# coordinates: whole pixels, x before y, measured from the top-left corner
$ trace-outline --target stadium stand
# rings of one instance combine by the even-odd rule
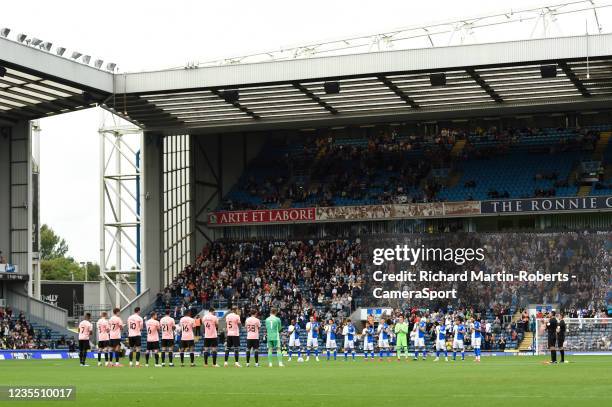
[[[338,131],[286,142],[273,141],[263,148],[259,156],[251,162],[240,179],[226,196],[219,209],[226,210],[294,207],[369,205],[381,203],[480,200],[499,198],[518,198],[578,195],[581,184],[581,167],[590,162],[605,169],[592,189],[594,194],[608,194],[612,189],[612,153],[607,124],[582,128],[509,128],[502,130],[496,128],[464,130],[443,128],[435,134],[417,135],[400,127],[384,127]]]

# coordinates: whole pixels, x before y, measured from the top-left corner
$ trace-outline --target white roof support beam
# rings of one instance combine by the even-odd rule
[[[3,38],[0,38],[0,65],[5,62],[47,75],[87,87],[110,93],[113,93],[113,74],[63,57],[20,43]]]

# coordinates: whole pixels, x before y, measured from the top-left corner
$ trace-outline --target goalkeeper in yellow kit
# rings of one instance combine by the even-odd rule
[[[397,360],[400,361],[400,357],[403,351],[406,360],[408,357],[408,352],[407,337],[409,329],[408,325],[405,321],[403,315],[399,315],[398,320],[394,327],[394,332],[396,336],[396,348]]]

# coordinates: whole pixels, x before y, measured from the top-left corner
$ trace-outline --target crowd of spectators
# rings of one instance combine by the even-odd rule
[[[10,307],[4,308],[0,307],[0,349],[53,349],[62,348],[75,349],[74,342],[72,339],[67,339],[63,336],[56,340],[52,339],[51,331],[49,328],[35,329],[28,321],[25,315],[20,312],[17,316]]]
[[[296,205],[321,206],[349,205],[361,202],[369,204],[408,203],[438,201],[438,193],[446,181],[431,176],[433,169],[447,169],[448,174],[467,160],[492,159],[507,154],[518,145],[530,146],[524,153],[554,154],[572,151],[593,151],[599,137],[599,132],[586,129],[575,129],[569,133],[562,133],[564,129],[547,129],[523,127],[500,129],[494,126],[487,129],[477,128],[468,131],[457,129],[442,128],[437,132],[412,132],[391,126],[366,129],[358,134],[348,136],[339,130],[286,142],[294,145],[294,149],[279,148],[278,143],[265,147],[265,152],[250,165],[246,177],[234,188],[258,199],[246,200],[225,199],[220,208],[227,210],[250,209]],[[581,180],[562,177],[554,171],[543,170],[533,175],[535,179],[554,181],[552,187],[534,189],[532,196],[551,197],[556,195],[556,189],[576,184]],[[556,132],[563,134],[557,141],[530,145],[528,140]],[[493,199],[509,197],[508,192],[491,189],[487,195]],[[456,154],[451,154],[455,141],[465,139],[465,146]],[[469,180],[464,183],[467,189],[476,187],[476,180]],[[284,152],[275,155],[274,150]]]
[[[159,305],[171,306],[173,298],[182,297],[182,307],[194,306],[198,308],[239,306],[247,316],[249,309],[259,309],[264,315],[272,306],[280,309],[282,318],[306,318],[314,312],[323,316],[346,317],[360,304],[369,305],[375,300],[369,296],[373,284],[386,290],[398,289],[417,291],[427,286],[431,291],[457,288],[458,298],[454,300],[392,300],[388,304],[410,315],[417,308],[443,309],[472,314],[477,312],[500,320],[529,304],[556,304],[563,310],[581,310],[582,315],[590,315],[605,309],[607,292],[612,276],[612,234],[605,232],[553,232],[547,233],[459,233],[425,236],[421,234],[403,236],[404,242],[395,237],[388,242],[382,237],[375,240],[378,247],[392,247],[396,244],[406,243],[412,248],[417,241],[427,247],[484,248],[484,261],[466,263],[459,268],[452,262],[418,262],[413,266],[420,270],[441,270],[449,274],[464,270],[482,270],[484,274],[518,274],[522,269],[531,274],[553,275],[559,273],[569,276],[566,280],[524,282],[518,279],[497,282],[481,281],[449,282],[418,281],[414,282],[373,282],[368,277],[368,248],[358,240],[216,242],[204,248],[193,266],[188,266],[158,298]],[[525,314],[512,329],[522,332],[532,330],[530,318]],[[378,269],[398,267],[390,261]],[[178,316],[183,313],[184,308],[175,310]]]
[[[376,239],[376,247],[394,247],[398,244],[405,244],[409,247],[421,246],[439,248],[485,249],[484,261],[467,262],[459,268],[454,262],[432,261],[419,261],[413,266],[417,270],[433,270],[451,274],[469,270],[482,271],[484,275],[512,274],[515,279],[503,281],[476,281],[440,282],[428,281],[372,283],[386,291],[395,290],[419,291],[426,287],[432,290],[442,290],[457,289],[456,306],[469,304],[480,310],[485,310],[498,315],[499,310],[518,309],[528,304],[557,304],[563,309],[577,308],[595,310],[602,310],[607,306],[606,297],[612,277],[612,234],[605,232],[583,232],[519,233],[458,233],[438,235],[404,235],[401,239],[397,236],[386,239]],[[517,276],[522,269],[531,274],[539,273],[549,276],[559,273],[567,276],[567,280],[522,282]],[[421,306],[445,306],[449,300],[422,300]],[[382,268],[401,270],[402,264],[387,261]],[[371,281],[366,281],[365,292],[371,292]],[[394,306],[401,306],[400,301]]]
[[[17,316],[13,315],[13,310],[10,308],[0,308],[0,349],[36,349],[40,348],[42,344],[36,337],[36,333],[25,317],[23,313],[21,313]]]
[[[249,310],[258,309],[265,315],[272,306],[279,309],[281,318],[286,319],[300,315],[309,315],[313,313],[329,313],[339,317],[347,317],[356,306],[355,299],[360,297],[363,281],[359,243],[341,240],[299,241],[216,242],[206,247],[198,257],[194,265],[186,268],[158,298],[158,304],[170,305],[173,297],[179,296],[183,298],[182,307],[206,308],[210,306],[225,307],[238,306],[246,316]]]
[[[481,128],[475,129],[467,135],[467,143],[463,151],[463,157],[466,159],[490,157],[501,154],[507,153],[511,147],[534,138],[539,137],[555,132],[563,132],[565,128],[549,129],[534,127],[512,127],[501,129],[495,126],[493,126],[487,129]],[[599,138],[599,132],[585,128],[576,128],[573,132],[562,137],[557,142],[538,145],[530,147],[530,151],[545,152],[553,154],[566,151],[593,151]],[[493,142],[488,148],[479,148],[478,144],[483,142]]]
[[[454,136],[447,134],[431,138],[416,135],[402,136],[395,130],[387,129],[368,136],[365,143],[357,144],[346,144],[333,137],[327,137],[319,146],[318,160],[312,164],[310,181],[315,185],[309,196],[314,198],[314,203],[318,206],[334,206],[337,198],[347,198],[353,200],[366,201],[372,204],[406,202],[425,202],[433,200],[440,185],[427,178],[432,168],[448,166],[450,161],[450,150]]]

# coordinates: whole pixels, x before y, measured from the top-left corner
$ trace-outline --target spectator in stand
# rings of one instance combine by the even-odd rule
[[[500,351],[504,351],[506,347],[506,341],[504,337],[502,335],[497,342],[498,347]]]

